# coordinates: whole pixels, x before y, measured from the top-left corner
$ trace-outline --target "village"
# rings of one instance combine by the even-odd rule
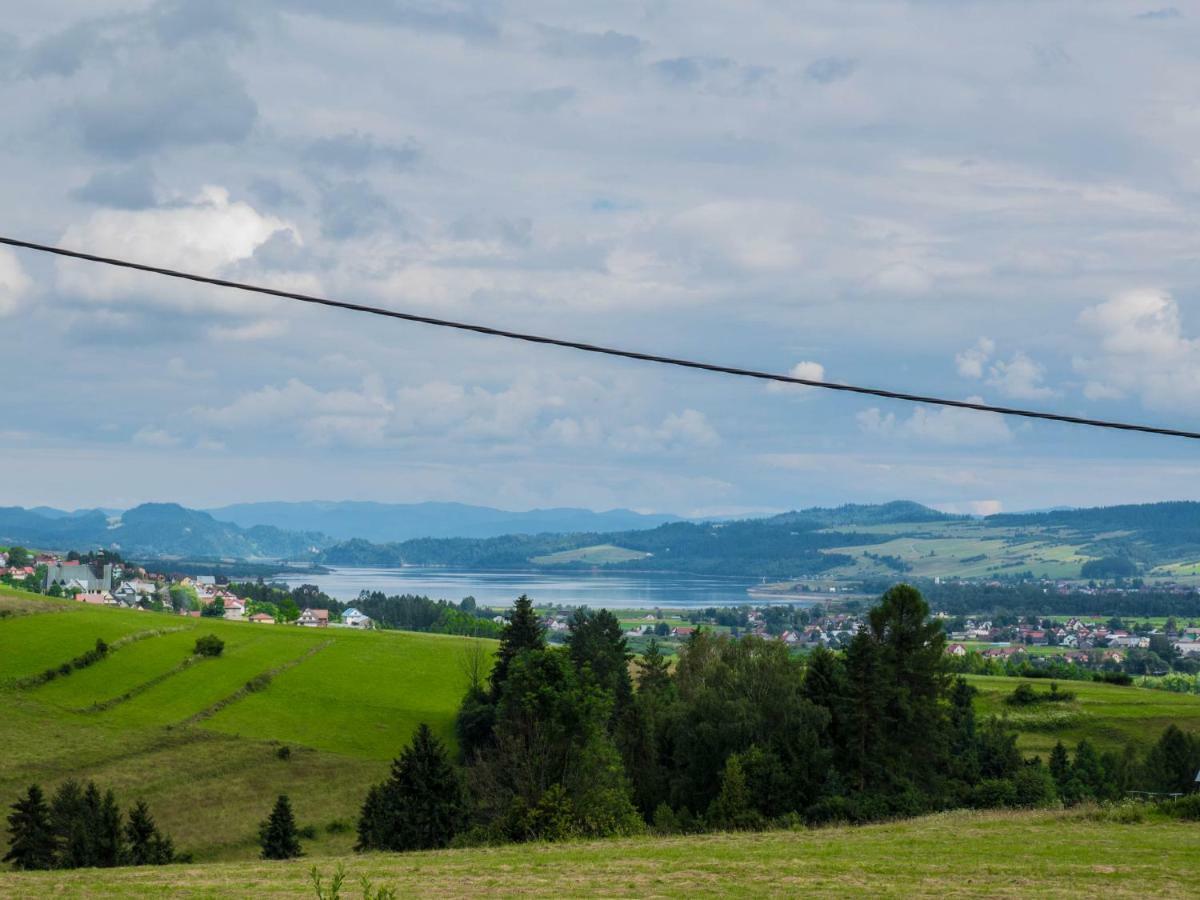
[[[259,625],[289,624],[313,628],[340,627],[360,629],[374,628],[373,620],[353,607],[337,610],[313,607],[297,608],[290,612],[274,604],[240,596],[231,589],[227,580],[215,576],[155,572],[118,561],[91,561],[72,552],[65,556],[49,553],[37,553],[18,560],[21,565],[10,565],[10,553],[24,553],[19,547],[0,553],[0,580],[51,596],[69,598],[81,603],[150,612],[171,613],[188,617],[213,617]]]

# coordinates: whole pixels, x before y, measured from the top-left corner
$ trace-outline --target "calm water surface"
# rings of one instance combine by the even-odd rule
[[[746,590],[759,582],[753,579],[643,574],[596,574],[586,573],[552,574],[541,572],[488,572],[422,567],[406,567],[397,569],[333,568],[328,574],[288,575],[279,579],[293,586],[313,583],[330,596],[343,601],[352,601],[362,590],[381,591],[389,595],[413,594],[459,602],[463,597],[472,596],[482,605],[507,606],[521,593],[527,594],[537,603],[617,608],[667,606],[701,606],[736,605],[752,602]]]

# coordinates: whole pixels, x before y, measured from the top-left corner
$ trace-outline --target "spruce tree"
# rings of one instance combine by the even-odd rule
[[[650,638],[642,655],[636,662],[638,673],[638,691],[645,694],[662,695],[670,688],[671,681],[669,661],[661,651],[661,647],[656,639]]]
[[[91,831],[92,816],[87,795],[76,780],[67,780],[56,791],[51,803],[51,823],[56,838],[57,850],[56,866],[65,869],[94,866],[94,853],[92,848]],[[89,793],[98,809],[99,795],[93,784]]]
[[[160,833],[145,802],[139,800],[130,812],[125,828],[125,836],[128,846],[127,857],[128,863],[135,866],[146,865],[159,865],[171,862],[174,856],[173,844],[169,838]]]
[[[466,804],[462,782],[446,748],[425,723],[418,726],[411,743],[393,763],[389,780],[369,793],[360,818],[358,849],[402,851],[446,847],[465,822]]]
[[[298,833],[289,798],[280,794],[268,819],[260,825],[259,836],[261,851],[261,858],[271,860],[280,860],[294,858],[301,855],[301,847]]]
[[[92,840],[94,851],[94,865],[101,867],[113,867],[123,864],[125,851],[122,815],[112,790],[107,790],[95,811],[92,828]]]
[[[860,791],[878,781],[890,762],[882,738],[882,724],[886,686],[884,669],[879,648],[867,631],[861,629],[851,641],[845,653],[847,703],[843,719],[844,743],[843,765],[852,785]]]
[[[17,870],[41,870],[53,868],[55,858],[55,840],[50,819],[50,811],[41,788],[35,784],[30,786],[26,795],[14,804],[8,818],[10,834],[10,847],[2,861],[11,863]]]
[[[1050,754],[1048,768],[1055,781],[1056,785],[1060,792],[1065,788],[1071,779],[1072,771],[1068,753],[1062,741],[1058,739]]]
[[[585,607],[575,610],[570,621],[567,643],[571,660],[581,674],[586,671],[600,688],[610,693],[614,701],[614,721],[624,714],[632,699],[632,685],[628,665],[631,658],[619,620],[607,609],[592,611]]]
[[[508,621],[502,632],[494,666],[491,675],[492,700],[498,699],[513,659],[523,651],[545,649],[544,632],[531,600],[523,593],[515,602]]]

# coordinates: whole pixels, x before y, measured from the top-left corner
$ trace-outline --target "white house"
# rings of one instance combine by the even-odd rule
[[[306,609],[302,611],[297,623],[304,627],[317,627],[321,628],[328,627],[329,623],[329,614],[328,610],[320,609]]]
[[[245,602],[235,597],[228,596],[223,599],[224,619],[241,620],[245,617],[246,607]]]
[[[356,628],[368,629],[372,627],[372,620],[367,616],[355,608],[352,607],[345,610],[342,614],[342,620],[343,624],[349,627]]]

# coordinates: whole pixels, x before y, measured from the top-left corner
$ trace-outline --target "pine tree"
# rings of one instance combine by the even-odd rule
[[[632,701],[632,685],[628,665],[632,656],[627,649],[627,643],[618,619],[606,608],[595,612],[585,608],[578,608],[570,619],[567,643],[570,656],[577,670],[583,673],[586,669],[597,685],[612,695],[614,702],[614,721],[624,714]]]
[[[170,838],[160,833],[144,801],[138,801],[130,812],[125,828],[125,835],[128,845],[127,859],[130,865],[158,865],[170,863],[174,856],[173,844]]]
[[[494,666],[491,675],[492,696],[495,700],[499,697],[513,659],[523,651],[545,649],[544,631],[539,621],[531,600],[524,593],[515,602],[510,617],[502,632]]]
[[[50,812],[41,788],[35,784],[30,786],[26,795],[15,803],[8,818],[10,834],[10,847],[2,861],[12,863],[14,868],[20,870],[41,870],[53,868],[55,858],[55,840],[50,819]]]
[[[670,689],[671,680],[669,663],[656,639],[650,638],[642,655],[637,661],[638,678],[637,684],[639,693],[661,695]]]
[[[1059,790],[1062,791],[1068,784],[1072,775],[1070,762],[1067,750],[1060,739],[1053,748],[1050,755],[1048,768]]]
[[[55,846],[55,867],[61,869],[79,869],[92,864],[90,829],[90,819],[84,797],[84,793],[77,780],[63,781],[50,804],[50,825],[54,830]]]
[[[259,836],[262,859],[277,860],[294,858],[301,855],[301,846],[290,802],[286,795],[280,794],[268,819],[260,825]]]
[[[882,738],[883,703],[885,698],[885,676],[879,649],[867,631],[861,629],[851,641],[845,653],[847,704],[843,719],[844,739],[843,765],[852,785],[860,791],[879,780],[889,762]]]
[[[753,827],[761,823],[752,806],[746,778],[739,754],[732,754],[727,758],[722,776],[720,793],[710,806],[707,818],[710,827],[729,829],[743,829]]]
[[[123,863],[125,852],[122,815],[112,790],[107,790],[95,811],[92,829],[92,840],[94,851],[94,864],[99,867],[114,867]]]
[[[360,818],[358,849],[402,851],[446,847],[465,822],[466,804],[462,782],[445,746],[432,732],[425,723],[418,726],[411,743],[393,763],[389,781],[369,793]]]

